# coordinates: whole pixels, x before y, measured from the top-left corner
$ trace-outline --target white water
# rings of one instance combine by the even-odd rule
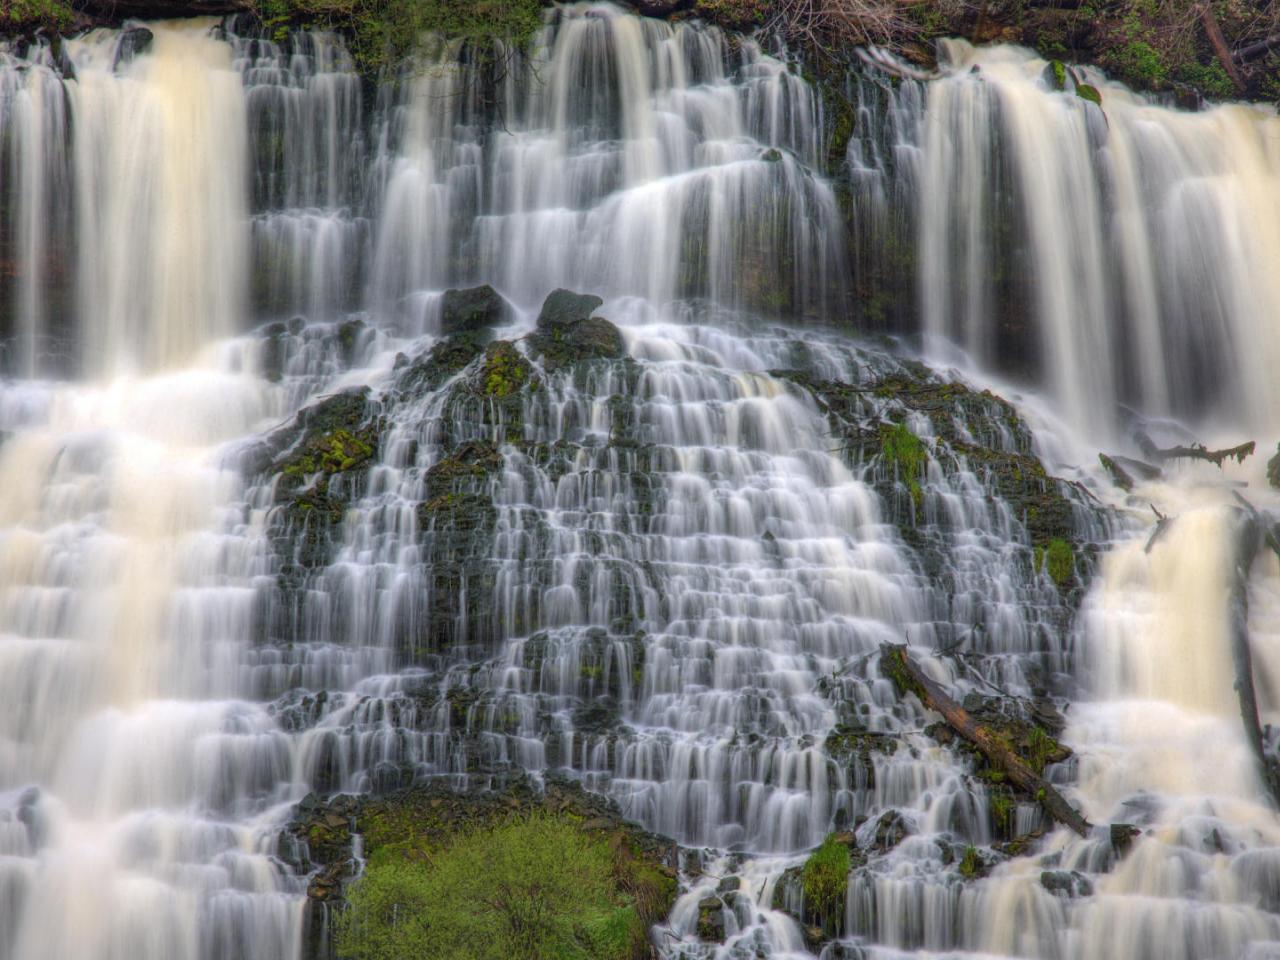
[[[1280,938],[1280,821],[1266,804],[1239,726],[1228,643],[1231,497],[1213,470],[1182,470],[1123,499],[1088,467],[1100,445],[1125,453],[1119,403],[1216,424],[1204,437],[1274,441],[1275,262],[1273,116],[1239,106],[1178,115],[1103,84],[1104,112],[1043,85],[1042,65],[1015,51],[949,48],[956,72],[925,87],[859,80],[852,246],[821,164],[823,105],[785,64],[710,30],[640,20],[599,4],[557,13],[535,49],[536,79],[514,69],[488,105],[452,51],[428,42],[419,68],[380,86],[371,114],[339,39],[312,33],[290,47],[211,32],[212,22],[157,26],[150,50],[116,66],[113,32],[65,44],[77,78],[63,80],[47,47],[0,59],[0,262],[19,264],[0,292],[17,351],[0,395],[0,955],[17,959],[298,957],[303,948],[305,881],[275,856],[278,825],[309,790],[358,790],[436,778],[479,788],[514,767],[569,770],[645,826],[710,852],[657,938],[667,956],[808,956],[799,925],[771,905],[781,874],[833,828],[856,824],[866,847],[883,811],[900,810],[913,834],[850,878],[841,956],[911,952],[1057,958],[1266,957]],[[982,486],[979,465],[931,466],[919,507],[885,464],[844,457],[816,400],[770,369],[865,385],[899,363],[842,338],[772,325],[841,318],[847,269],[896,217],[914,220],[924,328],[969,350],[976,367],[1042,371],[1043,395],[1020,398],[1055,469],[1088,482],[1117,516],[1077,504],[1080,536],[1107,544],[1076,624],[1047,575],[1035,573],[1023,516]],[[939,678],[960,690],[1052,691],[1073,698],[1064,737],[1079,759],[1055,774],[1091,820],[1140,824],[1134,851],[1113,867],[1104,831],[1084,842],[1060,829],[983,880],[962,884],[951,855],[994,842],[986,787],[921,731],[930,718],[877,673],[878,644],[906,640]],[[515,416],[439,391],[397,400],[394,357],[435,343],[440,289],[492,281],[517,307],[508,339],[527,331],[544,295],[557,286],[600,291],[634,361],[549,379]],[[288,589],[272,480],[242,475],[246,444],[316,397],[367,383],[384,399],[388,424],[374,465],[342,521],[330,559]],[[427,470],[467,438],[499,444],[495,542],[458,597],[441,596],[451,533],[418,524]],[[1250,627],[1263,706],[1274,722],[1280,582],[1274,558],[1260,556],[1252,578]],[[867,775],[825,757],[825,733],[851,719],[904,740]],[[1030,357],[1010,359],[1001,305],[1011,293],[986,279],[1012,243],[1021,246]],[[697,905],[728,872],[740,878],[721,947],[696,943]],[[251,325],[300,311],[310,323],[280,333],[281,377]],[[942,558],[932,576],[897,527],[912,509]],[[1039,881],[1052,868],[1091,875],[1094,896],[1056,898]],[[1268,502],[1257,459],[1231,471],[1260,508]],[[1025,441],[994,420],[973,441],[1008,450]],[[616,709],[620,725],[598,732],[578,712],[597,703]],[[1177,519],[1148,552],[1149,501]],[[933,652],[958,640],[974,656],[968,669]],[[928,441],[946,426],[912,412],[908,426]],[[358,309],[364,325],[344,343],[333,325]],[[1034,803],[1015,811],[1021,833],[1040,824]],[[635,444],[610,443],[621,408]]]

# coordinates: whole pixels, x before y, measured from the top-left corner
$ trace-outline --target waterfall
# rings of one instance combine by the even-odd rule
[[[445,785],[465,793],[566,775],[682,848],[680,894],[653,943],[663,958],[794,957],[1263,958],[1280,949],[1280,833],[1240,726],[1230,650],[1238,494],[1274,510],[1262,462],[1173,465],[1121,492],[1095,464],[1099,451],[1138,457],[1134,430],[1159,442],[1276,440],[1280,127],[1273,111],[1234,103],[1186,113],[1129,92],[1090,68],[1054,69],[1024,49],[943,43],[938,79],[893,81],[870,70],[812,84],[797,54],[691,20],[645,19],[606,2],[553,7],[526,51],[425,37],[400,67],[362,77],[341,35],[313,28],[268,36],[247,17],[131,24],[66,40],[0,43],[0,957],[25,960],[274,960],[328,956],[312,854],[286,827],[309,796]],[[1044,774],[1098,826],[1077,838],[958,744],[880,665],[881,645],[897,643],[980,718],[1005,709],[1059,732]],[[1264,724],[1277,722],[1280,563],[1263,552],[1249,576],[1247,613]],[[857,851],[843,900],[816,941],[796,878],[810,851],[834,831]],[[557,288],[575,291],[584,316],[551,323],[543,305]],[[723,935],[713,944],[699,927],[709,901]],[[484,321],[457,318],[464,297]]]
[[[1256,432],[1276,423],[1278,408],[1273,375],[1278,347],[1270,322],[1280,298],[1271,264],[1280,250],[1274,217],[1261,212],[1280,208],[1275,110],[1227,104],[1191,114],[1157,107],[1084,69],[1079,80],[1100,85],[1103,107],[1077,95],[1073,78],[1062,91],[1054,89],[1047,63],[1016,49],[977,50],[957,41],[944,46],[951,70],[929,88],[918,132],[921,307],[927,332],[963,345],[979,362],[995,365],[1012,337],[1078,426],[1120,423],[1122,405],[1150,414],[1216,418]]]

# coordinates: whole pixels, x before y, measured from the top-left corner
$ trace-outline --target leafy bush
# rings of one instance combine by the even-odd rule
[[[337,955],[354,960],[622,960],[644,955],[646,948],[646,876],[605,835],[590,834],[566,820],[540,813],[493,827],[480,827],[453,839],[437,849],[424,851],[417,841],[384,845],[373,852],[365,874],[348,890],[349,907],[337,920]]]

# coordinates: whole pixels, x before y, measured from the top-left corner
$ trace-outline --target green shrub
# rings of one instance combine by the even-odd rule
[[[647,938],[635,882],[607,836],[587,833],[572,823],[542,813],[494,827],[482,827],[454,838],[437,849],[424,851],[416,842],[384,845],[374,852],[364,875],[348,889],[349,908],[336,920],[337,955],[348,960],[623,960],[643,954]]]
[[[882,426],[880,430],[881,450],[886,462],[896,466],[900,477],[906,484],[917,506],[922,498],[922,490],[920,480],[923,476],[927,465],[927,456],[923,442],[902,423]]]
[[[802,870],[801,878],[806,910],[825,918],[836,913],[843,907],[851,864],[849,849],[833,835],[829,835],[805,863]]]

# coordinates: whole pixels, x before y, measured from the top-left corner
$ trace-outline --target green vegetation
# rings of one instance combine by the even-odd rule
[[[485,354],[485,363],[481,373],[483,392],[487,395],[499,398],[504,398],[518,391],[529,379],[531,371],[529,363],[512,344],[506,341],[498,341],[489,346]]]
[[[901,478],[906,484],[914,502],[919,505],[922,499],[923,493],[920,481],[924,474],[928,460],[923,442],[902,423],[882,425],[880,429],[881,449],[885,462],[896,467]]]
[[[1044,768],[1049,761],[1063,750],[1061,746],[1039,726],[1032,726],[1027,736],[1027,745],[1026,758],[1028,762],[1037,773],[1043,773]]]
[[[272,30],[277,39],[283,39],[291,25],[321,26],[348,32],[354,56],[362,68],[372,73],[398,62],[412,51],[426,32],[471,44],[477,56],[492,56],[494,43],[500,42],[508,49],[525,49],[542,23],[540,0],[257,0],[257,14],[264,25]]]
[[[1066,86],[1066,68],[1062,61],[1057,59],[1050,60],[1050,68],[1052,75],[1054,88],[1060,91],[1065,90]]]
[[[851,864],[850,852],[846,845],[833,834],[828,836],[804,864],[801,874],[801,882],[807,910],[824,918],[838,913],[843,907]]]
[[[303,477],[318,472],[332,474],[349,470],[372,458],[375,450],[368,438],[361,437],[344,428],[340,428],[330,433],[313,439],[303,453],[285,465],[282,472],[289,477]]]
[[[666,895],[671,881],[626,855],[625,846],[612,842],[606,833],[590,833],[566,818],[536,813],[498,825],[481,826],[431,847],[408,823],[380,825],[369,838],[373,849],[365,874],[348,889],[349,908],[337,921],[337,953],[348,960],[388,960],[411,957],[426,960],[625,960],[644,955],[647,945],[647,916]]]
[[[1044,546],[1034,547],[1035,565],[1037,569],[1045,569],[1054,583],[1061,587],[1069,581],[1074,572],[1075,563],[1074,552],[1070,544],[1062,538],[1053,538]]]
[[[0,28],[47,29],[54,31],[68,30],[74,24],[74,15],[69,5],[61,0],[7,0],[0,8]]]
[[[1101,94],[1095,86],[1088,84],[1078,84],[1076,90],[1077,97],[1094,103],[1100,107],[1102,103]]]
[[[983,874],[985,866],[976,849],[972,846],[967,846],[958,868],[961,875],[967,879],[975,879]]]

